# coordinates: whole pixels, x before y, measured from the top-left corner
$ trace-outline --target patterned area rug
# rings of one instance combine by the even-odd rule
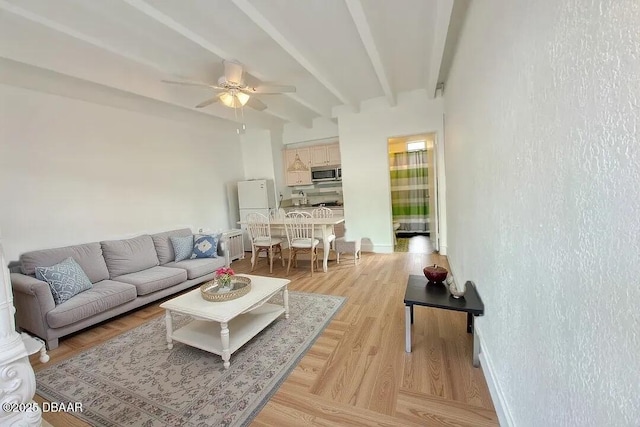
[[[266,403],[345,302],[344,297],[294,292],[289,292],[290,318],[281,317],[231,356],[231,367],[225,370],[220,356],[175,342],[172,351],[166,347],[164,315],[71,358],[36,373],[37,392],[48,400],[59,402],[82,402],[83,412],[75,415],[96,426],[247,426]],[[191,320],[185,316],[174,315],[175,330]],[[271,302],[282,303],[278,294]]]

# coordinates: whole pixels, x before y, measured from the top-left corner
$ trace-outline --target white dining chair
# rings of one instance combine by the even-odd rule
[[[285,229],[289,246],[289,258],[287,268],[287,275],[289,274],[292,262],[297,268],[297,255],[300,253],[310,253],[311,275],[312,277],[314,269],[313,265],[315,260],[317,270],[318,264],[317,247],[320,241],[314,237],[314,226],[311,215],[306,212],[290,212],[285,217]]]
[[[279,254],[284,268],[284,259],[282,253],[282,239],[280,238],[271,236],[271,229],[268,216],[258,213],[249,213],[246,218],[252,245],[252,254],[251,261],[252,267],[251,271],[253,271],[257,262],[260,252],[266,252],[270,267],[270,273],[273,273],[273,261],[275,254]]]
[[[317,218],[333,218],[333,212],[330,208],[324,207],[320,207],[315,209],[311,213],[312,217]],[[331,228],[331,232],[327,239],[333,249],[333,242],[336,238],[335,230],[333,225]],[[319,239],[322,244],[322,238],[319,238]]]
[[[312,218],[312,214],[310,212],[306,211],[296,211],[298,210],[290,212],[288,213],[294,213],[298,214],[303,217],[308,218]]]

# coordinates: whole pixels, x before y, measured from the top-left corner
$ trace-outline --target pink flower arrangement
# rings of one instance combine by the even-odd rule
[[[229,267],[221,267],[215,271],[216,275],[216,279],[222,284],[229,284],[231,280],[231,276],[232,276],[236,273]]]

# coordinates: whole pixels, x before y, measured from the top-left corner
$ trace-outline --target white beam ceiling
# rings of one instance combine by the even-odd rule
[[[459,31],[461,25],[449,25],[450,20],[462,22],[463,18],[452,14],[453,0],[394,0],[306,0],[300,3],[284,0],[127,0],[104,2],[88,2],[80,0],[0,0],[0,63],[11,64],[3,75],[4,83],[44,90],[58,78],[65,89],[60,95],[108,103],[121,103],[129,109],[136,101],[152,115],[155,110],[164,117],[172,111],[182,118],[193,113],[195,121],[224,120],[234,126],[241,121],[250,127],[277,129],[288,123],[311,129],[318,118],[331,119],[336,111],[358,111],[362,102],[383,96],[392,107],[403,92],[425,88],[433,96],[438,83],[446,78],[447,66],[441,67],[447,39],[455,39],[448,31]],[[160,80],[181,78],[212,83],[223,73],[222,60],[239,60],[244,66],[247,83],[294,85],[297,92],[274,95],[254,95],[268,107],[263,112],[246,107],[240,112],[216,103],[198,110],[193,107],[213,95],[209,89],[165,84]],[[104,93],[113,90],[111,99]],[[74,78],[78,89],[74,92]]]
[[[250,3],[246,0],[232,0],[234,4],[248,16],[258,26],[282,47],[288,53],[344,104],[349,105],[356,108],[356,104],[332,84],[327,77],[323,74],[306,58],[304,54],[297,49],[293,43],[286,38]]]
[[[382,88],[390,106],[396,106],[395,97],[386,73],[379,51],[377,47],[370,27],[366,18],[362,4],[360,0],[345,0],[346,3],[363,43]]]
[[[436,92],[444,50],[452,13],[454,0],[437,0],[436,17],[436,23],[433,30],[434,34],[429,70],[428,72],[427,91],[430,97],[434,97]]]

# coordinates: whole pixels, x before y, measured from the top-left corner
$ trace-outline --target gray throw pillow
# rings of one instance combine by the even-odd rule
[[[175,236],[170,237],[171,242],[174,249],[175,257],[175,262],[177,262],[191,258],[193,249],[193,235],[181,237]]]
[[[70,257],[57,264],[49,267],[35,267],[36,277],[40,280],[44,280],[49,284],[55,304],[58,305],[68,300],[72,297],[84,291],[92,288],[92,283],[83,270],[73,258]]]

